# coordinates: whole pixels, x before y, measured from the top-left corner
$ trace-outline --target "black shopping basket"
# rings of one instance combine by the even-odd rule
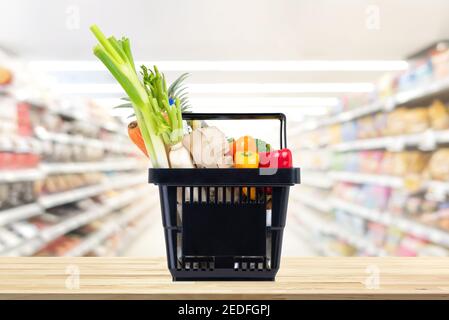
[[[283,230],[285,225],[289,191],[289,187],[300,182],[300,168],[272,169],[242,169],[228,168],[226,169],[149,169],[149,182],[159,186],[163,225],[165,231],[166,249],[169,269],[174,281],[185,280],[274,280],[280,264]],[[231,120],[254,119],[280,119],[280,148],[286,147],[286,120],[284,114],[225,114],[185,113],[182,117],[187,120]]]

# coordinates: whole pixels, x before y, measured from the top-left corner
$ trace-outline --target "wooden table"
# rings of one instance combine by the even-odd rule
[[[115,258],[0,258],[0,299],[232,299],[388,299],[392,298],[401,299],[412,298],[449,299],[449,258],[285,258],[275,282],[172,282],[167,269],[165,259]]]

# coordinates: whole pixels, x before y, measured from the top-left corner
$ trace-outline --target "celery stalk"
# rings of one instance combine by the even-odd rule
[[[168,168],[169,164],[164,143],[161,136],[166,132],[166,124],[160,119],[162,116],[154,110],[146,89],[140,80],[136,72],[135,67],[130,48],[130,44],[128,39],[117,40],[113,37],[107,39],[97,26],[93,25],[91,30],[99,42],[94,48],[94,53],[103,63],[126,92],[133,106],[145,145],[152,161],[153,167],[160,168]]]

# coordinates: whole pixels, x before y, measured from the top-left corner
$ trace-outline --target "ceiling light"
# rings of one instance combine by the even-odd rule
[[[339,103],[339,99],[335,97],[240,97],[238,98],[191,98],[189,99],[192,105],[200,107],[204,106],[223,107],[223,108],[230,107],[296,107],[328,107],[337,106]]]
[[[187,85],[190,93],[326,93],[324,92],[335,93],[362,92],[372,92],[375,87],[373,83],[224,83],[202,84],[191,83]]]
[[[136,65],[157,65],[160,70],[167,71],[387,71],[404,70],[408,68],[408,63],[403,60],[277,60],[255,61],[250,60],[246,61],[242,60],[234,61],[200,61],[196,60],[176,61],[136,61]],[[85,61],[80,60],[74,61],[52,60],[54,61],[34,61],[30,62],[30,66],[46,71],[106,71],[105,67],[98,61],[93,60]]]
[[[241,94],[268,93],[337,93],[360,92],[372,92],[374,89],[374,84],[370,83],[221,83],[207,84],[193,83],[188,85],[189,93],[196,94],[216,93],[221,94],[228,94],[236,93]],[[108,93],[123,93],[123,89],[118,84],[112,83],[79,83],[77,84],[54,84],[55,89],[62,93],[69,94],[84,93],[99,93],[103,94]]]

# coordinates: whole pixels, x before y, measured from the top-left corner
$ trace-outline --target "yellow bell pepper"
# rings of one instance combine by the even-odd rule
[[[234,167],[237,168],[258,168],[259,166],[259,156],[257,152],[249,151],[238,151],[235,153],[234,160]]]
[[[247,191],[248,188],[250,192],[250,196],[249,196],[251,200],[255,201],[256,199],[256,187],[252,187],[246,188],[248,187],[244,187],[242,188],[242,192],[246,197],[248,193],[248,189]]]
[[[258,168],[259,166],[259,156],[257,152],[249,151],[237,151],[235,154],[234,160],[234,164],[235,168]],[[254,187],[250,187],[249,190],[249,196],[251,200],[256,200],[256,188]],[[245,196],[248,194],[248,188],[244,187],[242,191]]]

